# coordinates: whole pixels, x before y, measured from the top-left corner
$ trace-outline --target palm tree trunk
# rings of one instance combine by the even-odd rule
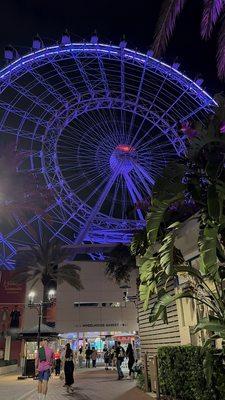
[[[43,304],[44,302],[43,309],[43,313],[42,322],[47,325],[48,323],[47,316],[48,318],[48,307],[52,306],[49,303],[49,290],[54,289],[55,291],[57,287],[57,283],[49,276],[47,275],[42,277],[43,289]]]
[[[49,288],[49,284],[48,283],[44,285],[43,286],[43,303],[44,303],[43,307],[42,322],[43,324],[47,324],[47,314],[48,304],[47,304],[49,300],[48,297]]]

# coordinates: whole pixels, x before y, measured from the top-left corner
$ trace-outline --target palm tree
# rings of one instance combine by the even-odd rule
[[[151,210],[147,217],[147,237],[148,243],[146,251],[140,261],[140,296],[144,303],[144,308],[148,308],[150,296],[157,294],[157,300],[150,312],[150,323],[161,317],[167,322],[167,307],[177,299],[183,297],[195,299],[201,304],[207,305],[212,315],[199,321],[195,331],[206,329],[211,333],[216,332],[215,338],[219,337],[225,339],[225,226],[225,101],[220,99],[221,104],[214,115],[210,116],[208,122],[205,126],[198,122],[192,129],[196,133],[191,135],[186,156],[173,163],[172,168],[167,168],[162,176],[156,183],[154,190]],[[182,253],[184,249],[177,249],[175,246],[178,230],[181,226],[183,221],[177,213],[177,220],[170,221],[171,207],[176,207],[180,204],[186,206],[189,202],[193,207],[192,218],[198,222],[199,230],[199,237],[196,245],[199,249],[199,269],[193,268],[186,262]],[[182,291],[173,296],[167,294],[167,286],[171,279],[177,279],[179,275],[184,273],[190,280],[190,285]],[[190,127],[186,126],[185,130],[190,134]]]
[[[121,282],[126,282],[127,284],[130,280],[130,275],[133,270],[137,268],[135,258],[135,256],[131,254],[129,247],[125,245],[121,244],[119,244],[111,251],[108,257],[108,259],[106,267],[106,275],[110,278],[115,279],[116,283],[121,284]]]
[[[217,23],[220,23],[220,28],[218,36],[217,63],[218,75],[221,80],[225,78],[225,4],[225,0],[203,0],[203,8],[201,24],[201,36],[203,40],[208,40],[212,35],[214,28]],[[187,0],[164,0],[161,11],[161,13],[156,30],[153,48],[155,57],[160,57],[164,53],[168,43],[174,31],[176,25],[176,21],[183,9]]]
[[[70,261],[73,257],[74,253],[73,249],[69,249],[64,246],[56,239],[51,240],[44,237],[42,241],[35,245],[30,245],[25,249],[18,249],[16,257],[16,267],[12,277],[13,281],[17,283],[30,282],[32,283],[31,288],[35,287],[36,284],[41,281],[43,285],[43,301],[45,302],[48,297],[48,293],[49,289],[55,289],[57,285],[66,282],[78,290],[83,289],[79,273],[80,267],[76,265],[74,261]]]

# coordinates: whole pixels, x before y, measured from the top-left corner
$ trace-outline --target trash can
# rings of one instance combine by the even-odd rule
[[[27,359],[25,363],[25,374],[28,378],[29,377],[33,378],[35,375],[35,359]]]

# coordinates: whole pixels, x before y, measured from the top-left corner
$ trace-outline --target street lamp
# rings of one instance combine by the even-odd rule
[[[36,294],[34,291],[31,291],[28,295],[28,307],[36,309],[38,313],[38,325],[37,342],[38,348],[40,347],[41,327],[42,322],[43,318],[43,312],[44,308],[50,307],[54,304],[56,293],[54,289],[50,289],[48,293],[48,301],[43,301],[35,302],[35,298]]]
[[[120,287],[119,285],[120,289],[124,289],[123,295],[123,299],[125,302],[125,306],[127,301],[128,302],[129,301],[128,298],[128,289],[132,287],[124,280],[122,282],[121,280]]]
[[[49,290],[48,295],[49,301],[52,302],[53,301],[54,302],[56,294],[56,293],[54,289],[50,289],[52,290]]]
[[[34,291],[32,291],[28,294],[29,304],[28,303],[29,306],[33,304],[34,302],[35,295],[36,295]]]

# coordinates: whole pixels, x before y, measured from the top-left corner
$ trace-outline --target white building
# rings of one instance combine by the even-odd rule
[[[96,336],[120,335],[128,334],[133,335],[138,329],[135,297],[137,293],[136,284],[136,274],[133,275],[128,289],[121,288],[113,281],[106,277],[105,272],[105,262],[81,261],[76,263],[81,267],[80,275],[84,290],[78,291],[68,284],[64,283],[57,288],[55,327],[55,331],[61,334],[68,334],[81,337]],[[35,325],[37,325],[37,314],[34,309],[29,309],[27,306],[24,321],[24,331],[28,330]],[[42,296],[43,290],[41,284],[33,289],[37,295],[36,300],[42,300]],[[30,285],[27,286],[27,299],[30,289]],[[125,298],[128,291],[127,302]]]

